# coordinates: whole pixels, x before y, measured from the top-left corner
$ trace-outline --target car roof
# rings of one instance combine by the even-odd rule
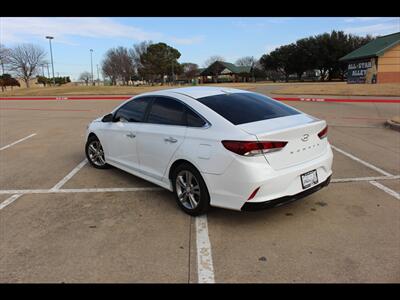
[[[145,93],[148,95],[169,95],[173,96],[175,94],[182,94],[190,97],[196,99],[204,97],[223,94],[236,93],[243,93],[248,91],[238,89],[223,87],[196,86],[192,87],[189,87],[169,89],[162,90]]]

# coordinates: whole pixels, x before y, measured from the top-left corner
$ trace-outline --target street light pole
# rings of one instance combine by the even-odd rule
[[[173,86],[174,82],[174,58],[172,53],[170,51],[169,54],[171,58],[171,68],[172,78],[171,83]]]
[[[98,64],[96,65],[97,69],[97,74],[98,78],[97,76],[98,86],[100,81],[99,77],[99,73]]]
[[[172,60],[172,84],[173,86],[175,81],[174,76],[174,63]]]
[[[55,87],[55,83],[54,68],[53,57],[52,53],[52,49],[51,40],[55,38],[51,36],[46,36],[46,39],[49,39],[50,49],[51,58],[52,70],[53,80],[53,84]]]
[[[94,81],[93,70],[93,66],[92,57],[93,49],[90,49],[91,59],[91,73],[92,85],[94,85]]]

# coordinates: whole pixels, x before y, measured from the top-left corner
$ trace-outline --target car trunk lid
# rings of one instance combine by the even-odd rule
[[[275,169],[281,169],[293,166],[313,159],[321,155],[326,151],[327,145],[327,138],[320,139],[318,133],[326,127],[326,122],[305,114],[298,114],[290,116],[270,119],[238,125],[244,131],[255,136],[258,141],[283,141],[288,143],[282,150],[264,154],[266,161]]]

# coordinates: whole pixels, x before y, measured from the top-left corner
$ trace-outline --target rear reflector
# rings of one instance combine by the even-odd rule
[[[319,138],[322,139],[326,137],[327,137],[328,131],[328,124],[323,130],[318,133]]]
[[[259,191],[260,187],[259,187],[255,189],[249,197],[248,200],[250,200],[254,198],[258,191]]]
[[[278,151],[282,149],[288,142],[276,141],[260,141],[262,142],[256,141],[222,141],[223,146],[230,151],[240,155],[247,156],[251,156],[260,155],[264,153],[268,153]]]

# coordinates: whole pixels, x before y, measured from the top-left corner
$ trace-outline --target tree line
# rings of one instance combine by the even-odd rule
[[[298,80],[301,80],[304,73],[309,70],[319,70],[321,81],[337,78],[344,80],[347,70],[347,63],[339,61],[340,58],[371,41],[373,38],[369,35],[362,37],[350,34],[346,34],[342,31],[333,31],[330,33],[325,33],[300,39],[293,43],[281,46],[268,54],[264,54],[259,61],[269,77],[274,81],[283,77],[287,82],[291,74],[296,74]]]
[[[373,37],[369,35],[362,37],[334,30],[334,31],[300,39],[293,43],[281,46],[269,53],[263,55],[258,59],[250,56],[246,56],[238,59],[235,64],[239,66],[250,66],[253,80],[259,79],[282,80],[288,81],[294,74],[297,80],[302,80],[304,75],[308,71],[318,70],[320,81],[338,79],[344,80],[347,72],[347,63],[339,61],[340,58],[371,41]],[[193,63],[178,63],[181,54],[178,50],[164,43],[153,44],[149,41],[133,45],[133,48],[119,47],[113,48],[108,50],[102,63],[102,73],[115,85],[118,81],[125,85],[131,80],[145,80],[151,82],[158,81],[164,83],[165,75],[170,82],[177,75],[184,75],[186,79],[194,79],[198,74],[198,65]],[[216,61],[226,61],[223,57],[216,55],[207,59],[204,63],[204,68]]]
[[[333,31],[329,33],[325,33],[300,39],[293,43],[281,46],[269,53],[264,54],[258,59],[248,56],[239,59],[234,63],[239,66],[250,66],[253,80],[259,79],[280,80],[288,81],[294,73],[297,80],[302,80],[306,71],[318,69],[321,80],[331,80],[336,78],[345,79],[348,64],[339,61],[339,58],[369,42],[374,38],[368,35],[364,37],[346,34],[342,31]],[[165,43],[154,43],[150,41],[144,41],[129,48],[121,46],[109,49],[105,54],[101,66],[102,73],[112,85],[121,84],[128,85],[131,81],[140,80],[151,83],[158,82],[164,83],[175,81],[178,75],[183,75],[186,80],[191,80],[199,75],[199,65],[190,62],[182,63],[177,62],[182,55],[177,49]],[[9,49],[0,44],[0,62],[4,75],[4,66],[29,86],[31,78],[39,73],[39,67],[45,64],[46,52],[40,47],[30,44],[21,44]],[[222,56],[214,55],[205,61],[203,67],[207,67],[216,61],[226,61]],[[91,73],[84,71],[79,78],[88,85],[93,80]],[[50,84],[54,79],[38,75],[38,81],[45,85]],[[71,81],[69,77],[58,77],[55,84],[63,84]]]
[[[180,64],[177,60],[181,57],[181,53],[176,49],[164,43],[154,43],[150,41],[146,41],[133,45],[132,48],[121,47],[111,48],[106,52],[105,57],[101,64],[102,74],[109,79],[112,85],[116,85],[118,81],[127,84],[133,80],[144,80],[151,83],[156,82],[173,81],[176,75],[180,75],[185,72],[189,75],[193,69],[197,69],[197,65],[193,64]]]

